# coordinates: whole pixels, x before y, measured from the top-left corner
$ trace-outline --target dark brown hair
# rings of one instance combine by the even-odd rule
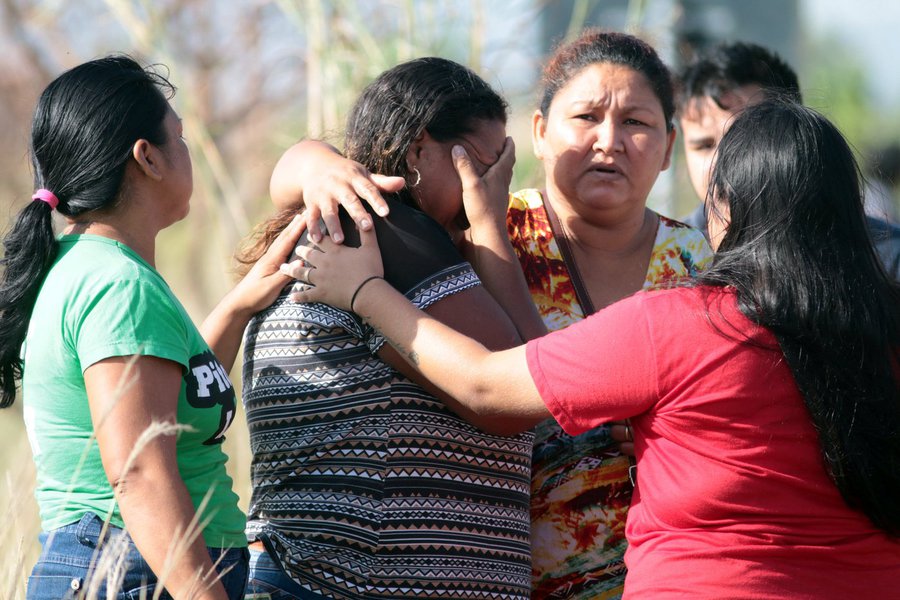
[[[557,93],[574,77],[587,67],[596,64],[613,64],[627,67],[641,74],[646,78],[662,107],[668,130],[673,129],[674,103],[674,95],[671,74],[656,52],[650,45],[635,36],[618,32],[607,32],[595,29],[586,29],[579,37],[572,41],[559,46],[550,58],[543,71],[540,110],[546,116]]]
[[[373,173],[407,178],[409,174],[405,158],[410,145],[425,130],[438,142],[450,141],[473,131],[480,121],[507,121],[507,103],[490,85],[470,69],[453,61],[435,57],[425,57],[402,63],[382,73],[362,91],[350,113],[345,138],[346,156],[360,163]],[[277,235],[290,221],[296,211],[287,211],[274,216],[256,229],[236,255],[239,273],[245,273],[262,255]],[[395,194],[396,198],[407,205],[418,207],[408,187]]]

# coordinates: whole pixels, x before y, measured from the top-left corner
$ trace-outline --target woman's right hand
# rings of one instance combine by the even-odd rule
[[[515,162],[515,146],[512,138],[507,136],[501,156],[483,175],[479,176],[463,145],[457,145],[452,148],[452,158],[463,187],[463,201],[467,219],[474,228],[483,225],[498,227],[505,232],[509,189]]]
[[[303,245],[297,247],[296,252],[300,259],[281,265],[281,272],[309,286],[306,290],[294,292],[291,296],[295,302],[319,302],[347,310],[352,310],[353,298],[362,285],[372,278],[382,277],[384,272],[381,256],[374,230],[360,231],[360,248],[352,248],[338,244],[327,238],[311,246]]]
[[[402,177],[391,177],[371,173],[362,165],[344,157],[333,147],[326,143],[314,140],[304,140],[294,145],[284,153],[274,169],[270,182],[270,193],[273,203],[280,209],[304,206],[309,238],[317,242],[324,238],[321,225],[323,221],[332,240],[340,244],[344,238],[338,215],[338,207],[342,205],[362,232],[372,228],[372,218],[363,205],[363,199],[381,216],[387,215],[389,209],[380,192],[397,192],[407,184]]]
[[[621,421],[615,421],[610,423],[610,431],[612,440],[617,443],[621,454],[632,457],[635,456],[633,432],[630,422],[626,419]]]

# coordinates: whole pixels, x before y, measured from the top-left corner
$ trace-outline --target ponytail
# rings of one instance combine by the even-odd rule
[[[0,282],[0,408],[6,408],[14,402],[16,394],[16,380],[22,377],[21,347],[25,337],[38,291],[58,251],[51,220],[52,206],[44,201],[32,201],[20,211],[13,227],[3,240],[5,254],[0,263],[4,267]]]

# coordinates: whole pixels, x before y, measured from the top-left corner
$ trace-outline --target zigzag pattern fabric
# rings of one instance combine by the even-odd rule
[[[485,434],[451,413],[441,402],[374,356],[383,340],[354,315],[322,304],[293,304],[286,295],[251,321],[246,334],[243,395],[251,437],[253,493],[249,512],[248,539],[262,539],[293,580],[313,592],[335,599],[433,598],[526,600],[531,592],[529,504],[531,434],[503,437]],[[423,308],[446,296],[480,283],[469,265],[465,263],[438,272],[405,294]]]

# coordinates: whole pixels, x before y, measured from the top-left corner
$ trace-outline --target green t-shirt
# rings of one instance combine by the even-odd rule
[[[112,509],[111,523],[124,526],[101,463],[83,379],[83,371],[96,362],[114,356],[143,355],[163,358],[181,364],[184,373],[177,408],[177,422],[191,426],[194,430],[178,434],[176,463],[196,509],[208,493],[210,497],[201,519],[210,519],[204,530],[205,542],[212,547],[243,547],[245,519],[225,467],[226,457],[220,445],[235,413],[235,393],[227,375],[162,277],[127,246],[110,239],[91,235],[61,236],[59,253],[39,292],[24,345],[23,405],[27,429],[37,469],[36,495],[45,532],[79,520],[88,511],[103,517]]]

